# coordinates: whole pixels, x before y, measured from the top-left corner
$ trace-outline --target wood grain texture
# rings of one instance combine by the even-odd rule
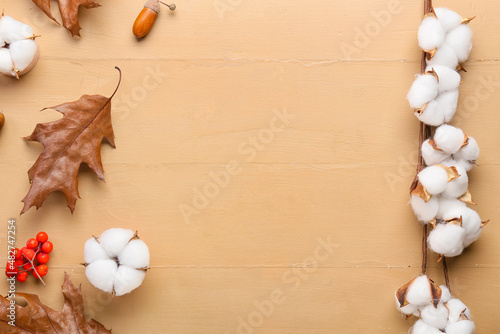
[[[88,313],[118,334],[161,333],[254,333],[258,334],[347,333],[406,333],[413,322],[402,319],[395,309],[393,294],[398,287],[419,273],[421,229],[408,206],[408,192],[416,164],[418,123],[404,98],[419,67],[420,53],[416,44],[416,31],[422,14],[421,2],[405,0],[347,1],[178,1],[174,14],[163,8],[149,36],[138,42],[132,34],[132,25],[144,2],[138,1],[101,0],[102,7],[80,11],[81,39],[71,39],[69,32],[53,23],[30,1],[10,1],[2,6],[8,15],[32,25],[40,37],[42,56],[34,70],[19,81],[0,77],[0,109],[6,114],[6,125],[0,133],[0,228],[0,247],[6,247],[7,218],[17,218],[18,245],[44,229],[56,244],[45,288],[31,281],[19,286],[19,290],[39,294],[44,302],[56,309],[63,307],[60,287],[66,270],[76,284],[81,283]],[[435,1],[435,6],[448,6],[466,16],[478,15],[471,25],[474,32],[474,48],[464,74],[455,124],[477,139],[481,148],[480,167],[470,172],[470,188],[482,218],[492,220],[479,240],[459,258],[448,260],[453,292],[470,307],[479,333],[496,333],[496,302],[500,293],[500,265],[498,196],[500,164],[498,153],[500,119],[496,110],[500,102],[500,50],[496,23],[500,5],[494,1]],[[26,172],[42,151],[40,144],[23,142],[22,137],[30,134],[36,123],[57,120],[60,114],[43,108],[78,99],[82,94],[111,94],[117,79],[115,64],[123,70],[123,82],[111,106],[117,149],[103,144],[102,153],[106,183],[101,183],[85,165],[80,169],[79,190],[81,197],[72,216],[61,194],[52,194],[40,210],[18,215],[29,184]],[[151,248],[151,268],[142,287],[130,294],[112,300],[88,284],[82,266],[84,241],[112,226],[136,229]],[[445,282],[435,254],[429,257],[429,274],[438,284]],[[366,40],[356,40],[366,28],[370,35]],[[226,4],[225,13],[215,8],[219,3]],[[2,280],[0,287],[4,292],[8,285]],[[182,212],[188,206],[194,209],[188,214]]]

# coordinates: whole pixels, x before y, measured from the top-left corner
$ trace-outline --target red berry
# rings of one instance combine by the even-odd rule
[[[12,278],[10,277],[15,277],[17,274],[17,272],[14,272],[6,270],[5,273],[7,277]]]
[[[17,270],[17,266],[16,268],[15,263],[8,261],[10,262],[7,262],[6,266],[6,270],[8,271],[12,271]]]
[[[43,243],[47,241],[48,240],[48,236],[47,233],[43,232],[39,232],[36,236],[36,240],[41,243]]]
[[[29,263],[25,263],[23,266],[23,270],[24,269],[28,271],[34,270],[33,269],[31,263],[27,262]]]
[[[43,252],[48,254],[49,253],[53,250],[53,246],[52,242],[48,241],[47,241],[42,244],[41,248]]]
[[[9,252],[13,255],[14,255],[14,259],[17,260],[21,258],[21,253],[20,249],[16,248],[15,248]]]
[[[48,271],[48,269],[47,265],[43,264],[41,264],[35,268],[38,275],[42,277],[46,275]]]
[[[6,268],[5,272],[7,277],[13,277],[17,275],[18,271],[17,267],[10,262],[7,262]]]
[[[35,249],[38,245],[38,241],[34,238],[30,238],[26,243],[26,247],[30,249]]]
[[[40,264],[44,264],[48,262],[50,258],[49,254],[47,254],[42,252],[37,254],[37,260]]]
[[[35,255],[35,252],[31,249],[25,249],[22,253],[24,258],[28,260],[33,260]]]
[[[20,282],[22,282],[26,281],[27,277],[28,277],[28,273],[26,272],[19,272],[17,276],[17,280]]]
[[[15,262],[15,263],[16,266],[20,266],[24,265],[25,261],[21,258],[19,260],[18,258]]]

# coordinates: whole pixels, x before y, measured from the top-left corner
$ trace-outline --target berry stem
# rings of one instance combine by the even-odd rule
[[[32,269],[34,273],[42,283],[45,288],[46,285],[42,278],[38,273],[34,265],[33,260],[31,260],[26,256],[23,253],[22,255],[31,265],[31,269]],[[35,259],[37,254],[38,254],[39,250],[38,246],[34,256],[33,255],[33,259]]]

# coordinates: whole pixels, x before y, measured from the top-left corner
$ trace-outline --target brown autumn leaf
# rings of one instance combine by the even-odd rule
[[[78,12],[79,6],[83,6],[88,9],[98,7],[101,5],[91,0],[57,0],[63,23],[63,26],[69,30],[72,34],[72,36],[80,36],[79,32],[81,28],[79,24],[78,17]],[[50,0],[32,0],[48,17],[54,21],[59,24],[59,22],[53,17],[50,6]]]
[[[67,205],[73,213],[76,201],[79,197],[78,188],[78,174],[81,163],[86,163],[95,173],[100,180],[104,181],[103,169],[100,151],[102,141],[105,139],[115,148],[114,137],[111,119],[111,100],[115,94],[121,82],[121,70],[116,67],[120,73],[120,78],[117,86],[112,96],[108,98],[101,95],[84,95],[77,101],[62,104],[51,108],[63,114],[63,118],[50,123],[41,123],[37,124],[32,134],[24,139],[30,141],[37,141],[43,145],[44,149],[34,164],[29,170],[28,174],[31,185],[28,193],[22,201],[24,205],[21,214],[25,213],[28,209],[34,206],[38,209],[52,192],[61,191],[66,197]]]
[[[7,334],[23,334],[27,333],[44,334],[68,334],[72,333],[93,334],[109,334],[112,330],[107,330],[102,324],[92,319],[87,322],[84,316],[84,304],[80,285],[77,289],[73,284],[66,272],[65,277],[62,287],[62,292],[65,299],[62,311],[56,311],[43,304],[35,294],[21,293],[15,294],[26,300],[27,304],[26,306],[15,305],[15,317],[14,326],[8,323],[12,320],[8,317],[10,310],[7,308],[11,305],[9,299],[0,295],[0,333]]]

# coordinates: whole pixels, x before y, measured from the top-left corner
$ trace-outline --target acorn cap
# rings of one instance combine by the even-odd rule
[[[160,9],[159,1],[157,0],[148,0],[144,5],[145,8],[148,8],[156,12],[157,13],[159,13]]]

